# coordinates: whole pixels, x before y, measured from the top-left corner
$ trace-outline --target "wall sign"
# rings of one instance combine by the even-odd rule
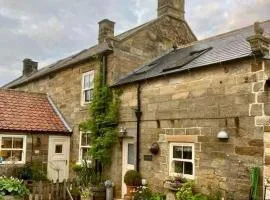
[[[151,155],[144,155],[144,161],[152,161],[154,159],[152,157],[154,156]]]

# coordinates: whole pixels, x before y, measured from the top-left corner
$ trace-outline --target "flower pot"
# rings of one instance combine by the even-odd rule
[[[72,196],[73,200],[81,200],[81,198],[80,194],[72,194]]]
[[[101,186],[97,186],[95,187],[91,187],[90,190],[92,194],[92,199],[95,200],[106,200],[106,191],[105,187]]]
[[[128,186],[127,184],[127,195],[129,196],[133,196],[136,191],[137,187],[138,186]]]

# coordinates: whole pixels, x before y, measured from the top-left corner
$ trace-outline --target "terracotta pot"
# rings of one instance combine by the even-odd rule
[[[137,186],[128,186],[127,184],[127,195],[129,196],[133,196],[136,191]]]

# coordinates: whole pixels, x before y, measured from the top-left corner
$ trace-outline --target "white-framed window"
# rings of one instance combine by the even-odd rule
[[[24,135],[0,135],[0,164],[23,164],[25,163],[26,149],[26,136]]]
[[[91,102],[93,98],[94,82],[94,70],[88,72],[84,73],[83,72],[82,79],[82,98],[81,102],[83,106],[84,105]]]
[[[170,176],[181,176],[188,179],[194,179],[195,170],[195,166],[194,157],[195,157],[194,152],[195,154],[194,148],[194,144],[192,143],[170,143],[170,153],[169,168]]]
[[[91,156],[89,155],[89,151],[91,148],[91,146],[90,133],[82,132],[80,132],[80,138],[79,155],[79,163],[82,163],[84,161],[91,162]]]

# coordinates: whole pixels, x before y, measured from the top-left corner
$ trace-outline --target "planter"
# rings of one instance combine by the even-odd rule
[[[166,194],[166,200],[176,200],[176,193],[179,189],[184,184],[178,181],[165,181],[164,186],[164,188],[168,190],[168,192]]]
[[[138,186],[128,186],[127,184],[126,188],[127,186],[127,195],[132,196],[133,196],[136,191],[137,187]]]
[[[183,184],[184,183],[179,182],[175,182],[167,181],[164,183],[164,188],[172,191],[178,191],[180,187],[181,188]]]
[[[106,200],[106,190],[104,186],[98,186],[100,187],[96,186],[98,187],[91,187],[90,190],[91,194],[92,192],[91,196],[92,200]]]
[[[137,186],[130,186],[126,185],[127,188],[127,192],[124,196],[124,200],[132,200],[134,196],[135,191],[136,193]]]
[[[76,195],[75,194],[71,194],[73,199],[74,200],[81,200],[81,198],[80,194]]]

